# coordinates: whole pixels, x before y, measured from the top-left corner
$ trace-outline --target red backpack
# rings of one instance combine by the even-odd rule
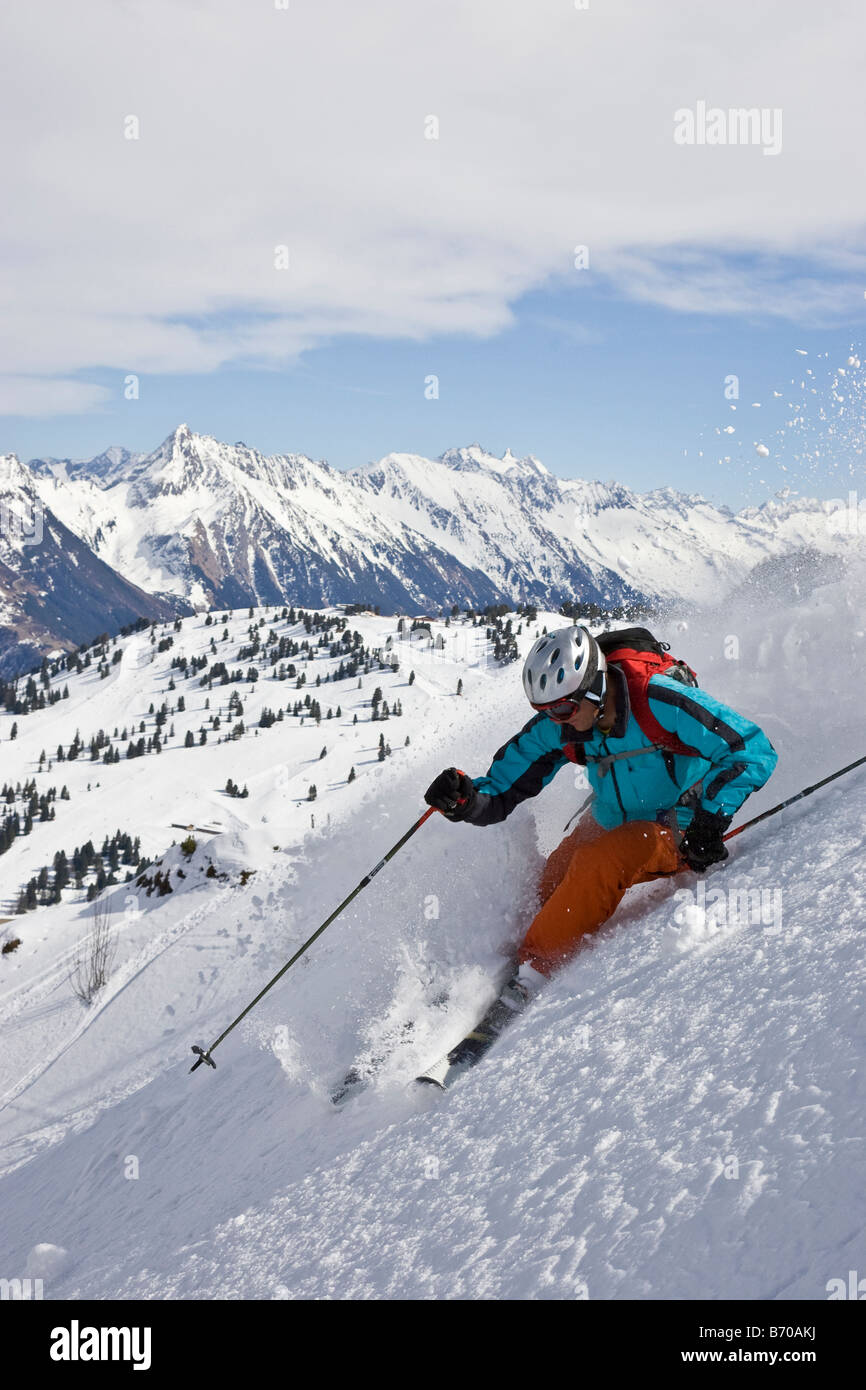
[[[596,640],[607,661],[616,665],[626,678],[631,708],[643,733],[657,746],[675,753],[696,756],[698,751],[684,743],[659,723],[650,711],[648,686],[651,675],[662,674],[692,688],[698,685],[697,674],[684,662],[669,655],[669,645],[658,640],[646,628],[636,627],[599,634]]]

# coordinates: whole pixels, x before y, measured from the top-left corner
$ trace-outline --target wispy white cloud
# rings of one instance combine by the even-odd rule
[[[863,288],[866,283],[866,257],[846,256],[844,270],[832,247],[819,259],[824,274],[804,269],[804,258],[787,255],[738,258],[715,251],[684,247],[657,253],[628,249],[612,252],[610,266],[612,278],[630,298],[661,305],[681,313],[777,318],[794,323],[827,326],[844,319],[851,320],[862,312]]]
[[[781,314],[804,321],[845,314],[863,294],[857,231],[866,224],[866,185],[856,176],[862,160],[862,7],[859,0],[736,0],[717,10],[685,0],[608,0],[580,12],[559,0],[504,6],[500,0],[370,1],[291,2],[287,11],[237,0],[91,0],[84,11],[57,0],[6,8],[0,14],[6,64],[0,112],[6,130],[2,372],[6,408],[39,411],[67,389],[71,400],[101,399],[69,376],[98,368],[129,372],[209,372],[229,362],[275,365],[346,333],[423,339],[440,333],[490,336],[513,324],[518,296],[556,279],[592,274],[625,294],[687,312]],[[784,111],[784,147],[772,160],[753,147],[680,147],[673,140],[674,112],[699,100],[724,107],[759,106]],[[795,256],[813,268],[795,282],[747,262],[748,251]],[[591,272],[571,269],[575,244],[591,247]],[[275,246],[288,245],[289,269],[274,268]],[[425,118],[438,118],[439,140],[425,139]],[[139,139],[123,138],[128,116],[139,121]],[[60,377],[39,396],[34,379]]]
[[[34,377],[0,374],[0,415],[49,416],[84,414],[105,404],[111,394],[106,387],[58,377]]]

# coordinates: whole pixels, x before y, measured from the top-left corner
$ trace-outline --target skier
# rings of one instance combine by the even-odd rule
[[[450,820],[484,827],[504,820],[523,800],[539,793],[568,762],[585,766],[592,791],[591,806],[548,859],[539,884],[540,907],[518,951],[519,968],[478,1028],[464,1041],[458,1061],[474,1060],[542,982],[570,957],[584,937],[598,930],[612,915],[629,886],[688,870],[700,873],[728,856],[722,837],[737,810],[771,775],[778,757],[761,728],[701,690],[688,666],[665,655],[667,649],[642,628],[602,634],[597,641],[583,625],[572,625],[543,636],[531,648],[523,669],[523,688],[535,714],[497,753],[486,776],[473,779],[457,768],[446,769],[430,784],[424,799]],[[442,1075],[426,1076],[442,1085]]]

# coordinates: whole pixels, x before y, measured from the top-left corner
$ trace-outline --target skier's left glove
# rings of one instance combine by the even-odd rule
[[[680,853],[690,868],[696,872],[702,872],[714,863],[725,861],[728,856],[728,850],[723,841],[723,836],[732,819],[719,812],[711,813],[699,806],[680,843]]]
[[[450,768],[442,772],[431,784],[425,793],[425,801],[453,821],[461,821],[469,818],[477,800],[477,791],[469,777],[460,769]]]

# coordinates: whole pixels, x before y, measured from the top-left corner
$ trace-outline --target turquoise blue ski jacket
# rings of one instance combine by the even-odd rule
[[[608,676],[615,684],[617,715],[611,732],[607,736],[596,730],[586,737],[538,712],[498,750],[486,775],[472,779],[479,794],[469,821],[484,826],[503,821],[523,800],[536,795],[567,765],[584,765],[594,796],[591,813],[601,826],[610,829],[626,821],[666,819],[672,811],[680,830],[687,828],[698,806],[731,818],[748,796],[766,782],[775,768],[778,756],[760,727],[704,692],[662,675],[651,676],[648,687],[649,706],[656,720],[695,753],[689,756],[660,749],[644,734],[631,710],[625,677],[611,665]]]

